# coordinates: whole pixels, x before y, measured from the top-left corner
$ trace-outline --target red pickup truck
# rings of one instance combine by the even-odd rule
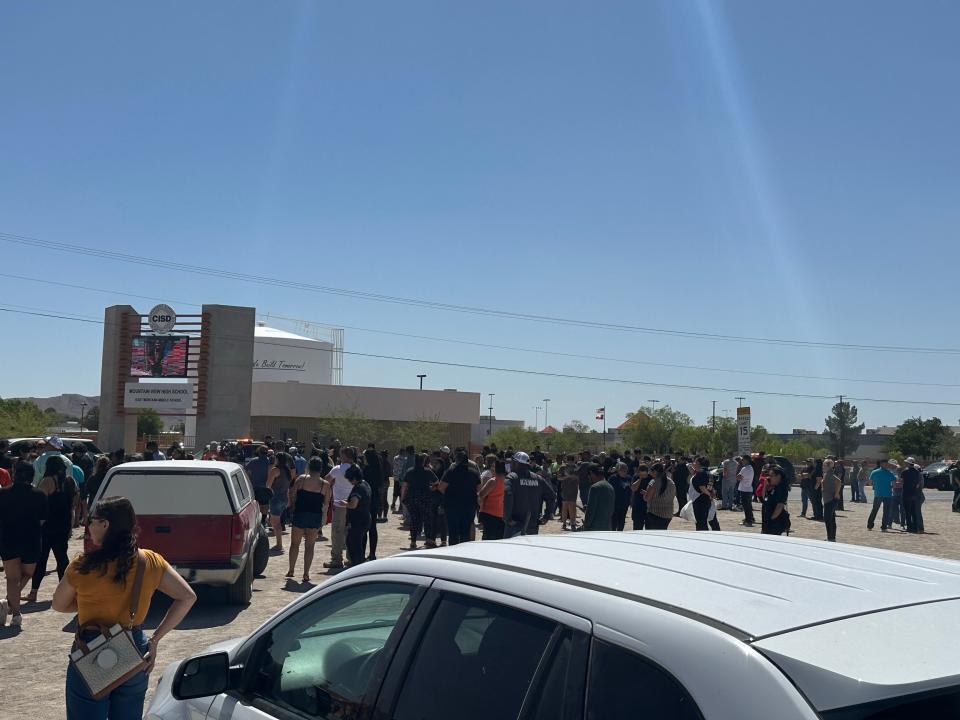
[[[95,502],[104,497],[123,496],[131,501],[141,529],[138,541],[140,547],[157,551],[191,584],[226,586],[229,604],[246,604],[251,600],[253,577],[262,573],[268,563],[269,543],[250,481],[243,469],[235,463],[200,461],[158,461],[125,463],[111,469],[98,490]]]

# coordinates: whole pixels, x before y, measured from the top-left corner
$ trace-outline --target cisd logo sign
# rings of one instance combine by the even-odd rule
[[[171,307],[165,304],[158,304],[150,310],[148,317],[148,324],[153,332],[161,335],[169,333],[174,327],[176,323],[176,315]]]

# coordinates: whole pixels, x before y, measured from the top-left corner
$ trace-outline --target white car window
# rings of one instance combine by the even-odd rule
[[[607,720],[611,718],[641,717],[645,720],[701,720],[702,714],[688,693],[675,678],[649,661],[626,649],[601,641],[595,641],[591,655],[587,702],[587,720]],[[637,714],[638,708],[642,708],[642,715]]]
[[[226,477],[220,472],[168,472],[160,471],[142,472],[121,469],[108,478],[101,493],[102,497],[119,496],[128,498],[139,515],[232,515],[231,501],[226,486]]]
[[[246,485],[246,480],[241,473],[238,471],[231,474],[231,478],[235,493],[240,507],[244,506],[249,496]]]
[[[398,583],[374,582],[350,587],[319,598],[272,629],[271,641],[261,657],[250,659],[258,667],[253,693],[258,700],[316,718],[353,718],[358,716],[377,660],[418,586]]]
[[[394,720],[485,720],[517,717],[557,623],[510,607],[450,593],[439,604],[426,630],[403,684],[393,716]]]

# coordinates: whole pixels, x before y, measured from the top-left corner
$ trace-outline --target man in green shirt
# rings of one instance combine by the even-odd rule
[[[587,506],[585,512],[585,519],[581,530],[586,531],[612,531],[612,519],[615,507],[615,492],[613,486],[605,479],[602,467],[594,463],[589,469],[589,478],[591,483],[587,499]]]

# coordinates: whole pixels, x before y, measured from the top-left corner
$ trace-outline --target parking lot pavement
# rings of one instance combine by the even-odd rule
[[[63,691],[67,657],[72,635],[71,617],[50,610],[50,600],[56,584],[56,574],[50,574],[39,591],[39,602],[25,608],[23,627],[19,633],[8,627],[0,629],[0,685],[2,689],[3,717],[15,717],[22,713],[43,720],[64,717]],[[255,580],[253,600],[248,607],[231,607],[224,604],[222,593],[212,590],[201,592],[199,600],[180,628],[166,636],[159,650],[158,672],[169,662],[198,652],[210,644],[250,633],[277,611],[311,587],[284,578],[288,561],[285,556],[272,556],[265,574]],[[929,501],[923,505],[926,535],[910,535],[899,531],[880,533],[878,519],[876,531],[866,531],[866,521],[871,505],[846,503],[846,512],[838,513],[838,542],[866,545],[960,560],[960,516],[951,512],[950,503],[941,501],[951,494],[927,490]],[[378,555],[382,557],[401,552],[408,542],[407,533],[398,529],[399,516],[391,514],[387,523],[378,525],[380,540]],[[796,487],[791,493],[788,508],[792,516],[792,535],[804,538],[825,539],[824,524],[799,517],[800,492]],[[759,523],[753,528],[741,527],[742,514],[722,510],[718,515],[722,530],[759,532]],[[329,542],[319,542],[312,575],[316,584],[326,580],[321,563],[329,558]],[[148,632],[159,623],[167,604],[162,596],[158,596],[147,619]],[[676,518],[671,524],[671,530],[693,530],[691,523]],[[543,528],[543,532],[560,532],[559,522],[552,521]],[[75,538],[70,546],[71,556],[81,551],[81,541]],[[156,683],[157,672],[149,685],[151,694]],[[301,575],[302,553],[296,577]]]

